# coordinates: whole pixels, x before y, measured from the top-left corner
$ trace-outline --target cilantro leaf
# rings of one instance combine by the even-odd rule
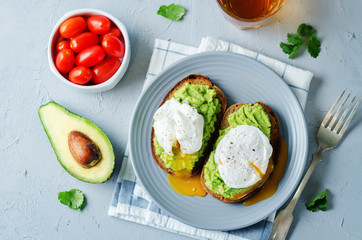
[[[306,205],[307,209],[310,211],[315,212],[319,210],[317,209],[324,211],[326,210],[328,205],[326,197],[328,192],[326,188],[325,190],[314,199],[313,200],[313,201]]]
[[[292,51],[289,55],[289,58],[292,59],[295,57],[299,49],[302,45],[294,45]]]
[[[307,49],[308,47],[308,51],[313,58],[316,58],[319,54],[321,50],[321,45],[320,41],[316,36],[312,36],[310,39],[309,43]]]
[[[181,20],[184,15],[185,15],[186,11],[182,6],[173,4],[171,4],[168,6],[164,5],[160,6],[160,7],[157,13],[159,15],[161,15],[169,19],[178,21]]]
[[[297,45],[289,44],[281,42],[280,45],[280,46],[282,49],[284,53],[288,54],[290,59],[294,58],[298,51],[301,45]]]
[[[58,200],[63,204],[68,206],[70,205],[70,201],[68,197],[68,192],[64,191],[66,192],[60,192],[58,195]]]
[[[304,41],[297,35],[299,34],[292,34],[288,33],[287,35],[287,39],[289,43],[296,45],[302,45]]]
[[[313,58],[316,58],[319,54],[321,50],[321,45],[320,41],[316,35],[314,35],[318,32],[311,26],[304,23],[300,24],[297,30],[297,33],[288,33],[287,35],[287,39],[288,43],[284,43],[282,42],[281,41],[280,46],[284,53],[288,54],[291,59],[295,57],[300,48],[304,45],[306,45],[308,49],[308,51]]]
[[[281,42],[280,45],[281,48],[283,52],[289,55],[293,50],[294,45]]]
[[[70,208],[73,209],[80,210],[84,207],[85,201],[85,197],[83,193],[79,190],[77,189],[73,189],[69,191],[60,192],[58,195],[58,199],[62,204],[66,205]]]
[[[311,26],[304,23],[302,24],[300,24],[297,30],[298,35],[305,37],[308,36],[312,35],[316,30]]]

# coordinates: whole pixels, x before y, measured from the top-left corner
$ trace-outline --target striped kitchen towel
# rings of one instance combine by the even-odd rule
[[[268,239],[272,229],[275,212],[266,219],[249,227],[237,230],[224,232],[220,231],[213,231],[200,229],[186,225],[173,218],[157,206],[148,196],[136,177],[132,167],[131,160],[128,158],[129,154],[127,145],[120,171],[114,191],[108,214],[112,216],[183,235],[198,239],[213,239],[234,240],[248,239],[252,240],[257,239]],[[151,84],[154,76],[167,66],[184,57],[190,55],[200,52],[215,51],[228,51],[248,56],[261,62],[269,67],[282,77],[295,93],[304,109],[308,95],[310,83],[313,77],[313,73],[292,66],[258,53],[228,42],[210,37],[205,37],[198,48],[176,43],[171,41],[156,39],[154,49],[146,77],[143,91]]]

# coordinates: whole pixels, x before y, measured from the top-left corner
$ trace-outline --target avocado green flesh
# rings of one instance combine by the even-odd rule
[[[236,195],[241,193],[247,190],[252,186],[245,188],[231,188],[227,186],[221,177],[219,172],[217,163],[215,163],[214,156],[216,147],[223,137],[233,128],[239,125],[248,125],[253,126],[259,128],[270,140],[270,129],[271,125],[269,117],[261,105],[257,104],[245,104],[236,112],[229,115],[228,119],[229,127],[219,131],[219,136],[214,146],[214,150],[212,151],[206,164],[205,165],[204,174],[205,184],[209,189],[218,194],[224,197],[228,198],[232,198]]]
[[[53,148],[59,162],[68,173],[80,180],[92,183],[101,183],[107,180],[111,175],[113,171],[115,159],[112,145],[104,132],[97,126],[87,119],[70,112],[65,108],[54,102],[49,102],[48,104],[44,105],[39,108],[39,116],[45,131]],[[69,150],[68,143],[68,135],[73,130],[78,131],[86,135],[97,145],[101,153],[102,157],[96,165],[90,168],[84,168],[74,159]]]
[[[173,156],[167,154],[164,150],[159,144],[155,136],[153,140],[155,148],[156,155],[161,157],[164,162],[166,167],[171,169],[175,171],[191,171],[198,160],[202,157],[210,139],[212,134],[215,130],[215,123],[217,120],[217,115],[221,109],[221,104],[217,98],[217,94],[215,90],[210,88],[206,85],[192,84],[187,83],[175,92],[173,97],[181,102],[187,102],[191,106],[197,109],[198,113],[202,115],[204,119],[204,130],[201,149],[197,153],[189,155],[182,159],[176,157],[178,157],[176,154]],[[176,162],[175,158],[177,158]]]

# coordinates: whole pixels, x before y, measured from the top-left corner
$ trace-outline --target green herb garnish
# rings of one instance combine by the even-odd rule
[[[84,207],[85,203],[85,197],[83,193],[79,190],[77,189],[73,189],[69,191],[60,192],[58,195],[58,198],[61,203],[68,206],[69,208],[73,209],[80,210]]]
[[[160,7],[157,13],[159,15],[161,15],[169,19],[177,21],[181,20],[184,15],[185,15],[186,11],[182,6],[173,4],[171,4],[168,6],[164,5],[160,6]]]
[[[326,197],[327,195],[327,189],[326,189],[314,199],[313,200],[313,201],[306,205],[307,209],[310,211],[315,212],[319,210],[325,211],[326,210],[328,205]]]
[[[293,59],[296,55],[301,46],[306,45],[307,45],[307,47],[308,51],[313,58],[316,58],[319,54],[321,50],[321,45],[320,41],[316,35],[317,31],[311,26],[304,23],[298,26],[297,33],[288,33],[287,35],[287,39],[288,43],[284,43],[282,42],[281,41],[280,46],[284,53],[288,54],[289,58]]]

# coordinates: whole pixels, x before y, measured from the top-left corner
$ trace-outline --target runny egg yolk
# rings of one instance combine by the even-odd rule
[[[245,201],[242,203],[246,206],[249,206],[254,204],[271,197],[277,190],[279,181],[283,177],[286,163],[288,157],[288,153],[287,146],[285,141],[282,137],[280,140],[280,149],[278,161],[267,183],[263,185],[259,192],[256,193],[249,198]]]
[[[169,174],[168,177],[169,184],[174,191],[182,195],[191,196],[197,196],[202,197],[206,195],[206,191],[202,187],[200,179],[200,174],[190,177],[191,171],[176,171],[175,175]],[[174,156],[175,165],[180,164],[184,164],[189,161],[190,158],[196,157],[196,154],[185,154],[181,151],[179,142],[176,141],[172,149]]]
[[[178,141],[176,139],[176,141],[173,145],[172,149],[174,165],[173,165],[175,169],[191,169],[193,166],[190,165],[193,163],[192,159],[197,158],[197,153],[190,154],[186,154],[182,153],[180,145]]]
[[[261,189],[261,190],[242,203],[246,206],[249,206],[259,202],[268,198],[274,195],[277,190],[279,181],[283,176],[286,163],[288,155],[287,146],[285,141],[282,137],[280,140],[280,149],[279,158],[271,176],[270,176],[268,181]],[[190,172],[180,171],[176,173],[176,176],[169,174],[168,177],[169,184],[174,191],[182,195],[191,196],[197,196],[202,197],[206,195],[206,192],[203,188],[200,181],[200,174],[190,177]],[[255,170],[260,174],[260,168],[259,170]],[[253,165],[255,166],[253,163],[250,163],[251,167]],[[219,163],[222,164],[222,162]]]
[[[257,173],[258,174],[261,179],[264,175],[260,169],[255,165],[254,164],[253,162],[249,162],[249,164],[250,164],[252,168],[254,168]]]
[[[191,177],[185,178],[177,176],[170,174],[168,174],[168,178],[169,184],[174,191],[182,195],[191,196],[197,196],[202,197],[206,195],[206,191],[203,188],[201,184],[200,178],[200,174]]]

